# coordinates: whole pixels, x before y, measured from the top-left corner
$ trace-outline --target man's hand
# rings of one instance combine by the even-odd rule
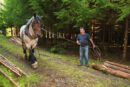
[[[93,43],[93,50],[96,46],[95,43],[94,45]]]
[[[91,42],[93,50],[95,47],[96,47],[91,37],[90,39],[90,43]]]
[[[76,43],[79,45],[80,45],[80,43],[77,39]]]

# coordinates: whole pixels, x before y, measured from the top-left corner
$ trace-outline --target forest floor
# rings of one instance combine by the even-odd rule
[[[82,67],[77,66],[78,63],[79,65],[79,61],[78,56],[71,55],[57,54],[51,53],[43,49],[36,49],[35,55],[36,55],[39,65],[38,69],[35,70],[31,68],[29,64],[24,60],[23,56],[22,49],[20,46],[13,43],[9,41],[9,39],[5,37],[0,35],[0,54],[4,55],[6,57],[11,61],[22,69],[28,74],[36,74],[38,79],[38,81],[33,83],[32,82],[30,87],[130,87],[130,80],[125,79],[121,78],[105,73],[100,72],[95,70],[90,67],[81,66]],[[95,60],[89,59],[89,64],[90,66],[94,63],[102,63]]]

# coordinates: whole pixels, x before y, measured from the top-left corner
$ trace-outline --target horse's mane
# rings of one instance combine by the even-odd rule
[[[26,24],[25,33],[27,35],[28,35],[29,29],[30,24],[31,24],[34,19],[33,15],[28,21]]]
[[[41,20],[40,16],[37,16],[36,14],[36,18],[33,16],[30,18],[26,24],[25,34],[26,33],[27,35],[29,31],[29,27],[31,23],[35,20],[37,21],[41,21]]]
[[[33,15],[28,21],[26,24],[28,27],[32,22],[34,19],[35,21],[35,17]],[[41,20],[40,16],[37,16],[36,14],[36,19],[37,21],[41,21]]]
[[[34,17],[31,17],[26,24],[28,26],[31,24],[34,19]]]

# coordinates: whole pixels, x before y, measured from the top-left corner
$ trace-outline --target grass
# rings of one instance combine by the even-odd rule
[[[12,83],[6,78],[1,74],[0,77],[0,79],[3,79],[1,80],[0,81],[0,87],[13,87]],[[8,69],[2,66],[0,66],[0,69],[1,67],[3,71],[10,76],[12,76],[12,74],[9,70],[8,72]]]
[[[38,76],[34,74],[29,75],[26,77],[27,76],[17,77],[13,74],[15,73],[13,73],[8,69],[2,65],[0,65],[0,67],[4,72],[5,73],[10,77],[14,79],[19,85],[21,87],[25,87],[25,85],[28,85],[26,87],[30,87],[30,83],[34,82],[38,82],[40,80],[36,77]],[[0,79],[3,79],[1,80],[0,81],[0,87],[2,86],[3,87],[14,87],[14,85],[6,78],[1,74],[0,77]]]
[[[73,55],[69,56],[71,55],[58,54],[53,53],[40,49],[37,50],[42,50],[39,54],[43,54],[48,56],[48,55],[53,57],[54,58],[60,59],[61,60],[66,61],[72,64],[79,64],[79,57]],[[89,65],[96,64],[101,64],[103,61],[96,60],[96,62],[93,58],[92,60],[92,57],[89,57]],[[42,52],[43,53],[41,53],[41,52]],[[38,56],[38,55],[37,54],[37,56]]]
[[[27,76],[17,77],[13,74],[15,73],[13,73],[8,69],[1,65],[0,64],[0,68],[9,76],[14,79],[15,79],[15,80],[20,86],[21,87],[26,87],[24,86],[29,87],[30,87],[30,84],[35,82],[35,83],[39,81],[39,77],[35,74],[30,74],[26,77]],[[21,55],[22,55],[22,54],[21,50],[22,51],[20,48],[19,49],[17,45],[11,44],[8,42],[8,38],[4,37],[5,36],[0,35],[0,45],[3,47],[0,48],[0,52],[1,54],[5,54],[9,52],[6,51],[9,51],[11,53],[15,53]],[[14,87],[14,85],[6,78],[2,75],[0,75],[0,79],[3,79],[1,80],[0,81],[0,87]],[[12,57],[8,56],[7,58],[16,65],[22,68],[23,66],[23,65],[19,63],[14,60],[13,59]],[[1,49],[3,48],[6,50]]]
[[[43,66],[46,67],[49,69],[50,67],[54,67],[52,68],[56,70],[56,71],[61,73],[71,78],[72,81],[77,82],[77,87],[117,87],[117,85],[122,84],[119,86],[124,87],[126,87],[126,84],[123,84],[121,83],[122,79],[118,78],[119,81],[114,81],[118,83],[115,83],[113,86],[113,83],[110,78],[112,78],[112,76],[106,75],[108,76],[108,80],[106,77],[101,78],[103,77],[99,78],[99,76],[94,77],[96,76],[92,74],[91,73],[88,68],[88,72],[86,72],[82,71],[82,68],[87,69],[84,67],[82,67],[79,69],[68,64],[68,65],[63,64],[65,63],[62,63],[58,62],[60,63],[55,62],[52,60],[54,62],[51,62],[49,58],[46,57],[46,58],[43,56],[41,56],[44,61],[45,65]],[[73,65],[73,64],[77,64],[78,59],[72,60],[67,56],[62,55],[60,56],[57,54],[51,54],[48,56],[53,56],[54,60],[57,56],[59,60],[60,59],[67,61],[66,60]],[[48,55],[50,53],[43,52]],[[112,84],[112,86],[107,85],[109,84]],[[71,58],[74,59],[72,58],[76,58],[72,56]],[[68,61],[67,58],[70,60],[72,61]],[[86,75],[87,73],[87,77]],[[40,60],[41,62],[41,59]]]
[[[75,56],[71,55],[57,54],[51,53],[40,48],[38,48],[38,50],[35,55],[36,55],[40,66],[39,67],[41,68],[41,72],[35,72],[35,71],[30,73],[29,77],[24,77],[16,78],[17,81],[20,85],[20,87],[24,87],[25,86],[25,82],[27,82],[27,87],[30,87],[31,85],[31,83],[39,83],[39,76],[41,81],[41,79],[46,82],[46,80],[54,78],[57,80],[58,78],[56,77],[62,78],[60,77],[64,77],[65,81],[70,85],[66,87],[130,87],[126,85],[128,84],[122,83],[125,82],[123,79],[119,78],[113,78],[113,76],[105,75],[101,73],[98,75],[97,76],[92,73],[94,73],[96,74],[97,72],[89,68],[88,69],[85,67],[80,67],[80,68],[75,65],[79,64],[79,58]],[[22,52],[22,48],[14,44],[9,42],[7,38],[1,35],[0,38],[0,46],[10,53],[14,55],[17,55],[21,57],[22,59],[23,54]],[[9,58],[13,63],[22,68],[26,68],[26,67],[18,62],[17,62],[10,56],[8,56],[8,60]],[[96,61],[92,59],[89,58],[89,65],[102,63],[102,61]],[[5,87],[11,87],[11,85],[5,77],[5,81],[3,81],[8,83],[9,84],[2,83],[4,82],[0,80],[0,84],[1,82],[4,86]],[[0,47],[0,53],[5,54],[5,52]],[[11,72],[11,75],[8,69],[6,72],[10,74],[12,78],[13,77],[14,77]],[[5,85],[9,85],[10,86],[5,86]],[[1,78],[2,78],[1,74],[0,77]],[[53,86],[51,87],[55,87],[57,86]],[[62,82],[58,83],[61,84]],[[42,78],[41,76],[42,73]],[[39,55],[40,53],[40,57]]]

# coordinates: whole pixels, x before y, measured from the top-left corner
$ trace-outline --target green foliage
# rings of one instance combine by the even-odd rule
[[[1,79],[0,83],[0,87],[13,87],[13,86],[9,80],[2,75],[0,75],[0,79]]]
[[[30,12],[28,9],[29,9],[27,3],[27,1],[25,0],[4,0],[4,5],[1,11],[1,17],[0,18],[3,20],[0,20],[4,22],[2,22],[4,26],[5,25],[10,27],[11,26],[20,26],[24,23],[25,23],[27,18],[29,18]]]
[[[58,45],[56,45],[52,47],[48,50],[53,53],[64,54],[66,51],[64,48]]]
[[[39,79],[37,75],[33,74],[30,75],[29,74],[26,78],[25,76],[21,78],[21,76],[18,81],[20,86],[21,87],[26,87],[24,86],[31,87],[32,82],[33,83],[35,83],[39,82]]]
[[[4,6],[5,7],[0,10],[1,17],[0,15],[0,24],[1,26],[5,25],[6,26],[10,26],[14,25],[16,26],[20,26],[23,24],[25,24],[27,18],[31,18],[29,17],[32,16],[33,13],[36,13],[42,16],[43,16],[43,21],[47,28],[52,29],[53,29],[56,31],[60,29],[71,29],[75,26],[79,26],[89,24],[92,19],[97,19],[103,21],[107,23],[115,23],[118,19],[118,21],[122,20],[130,14],[130,2],[129,0],[125,0],[113,1],[113,2],[109,0],[4,0],[5,3]]]
[[[119,16],[119,20],[118,18],[119,21],[122,20],[130,15],[130,4],[126,5],[122,7],[121,8],[121,14]]]
[[[43,15],[43,11],[41,6],[39,5],[42,3],[41,0],[28,0],[29,4],[29,5],[31,8],[35,13]]]
[[[60,20],[60,22],[61,22],[65,25],[74,24],[75,25],[79,25],[83,24],[87,21],[88,17],[87,15],[90,14],[91,14],[91,15],[94,14],[95,9],[94,11],[93,9],[93,13],[91,10],[91,13],[89,12],[89,8],[87,8],[87,1],[85,0],[70,0],[72,1],[68,0],[63,1],[65,0],[63,0],[62,3],[61,2],[63,8],[56,12],[53,13],[58,17],[56,18]]]

